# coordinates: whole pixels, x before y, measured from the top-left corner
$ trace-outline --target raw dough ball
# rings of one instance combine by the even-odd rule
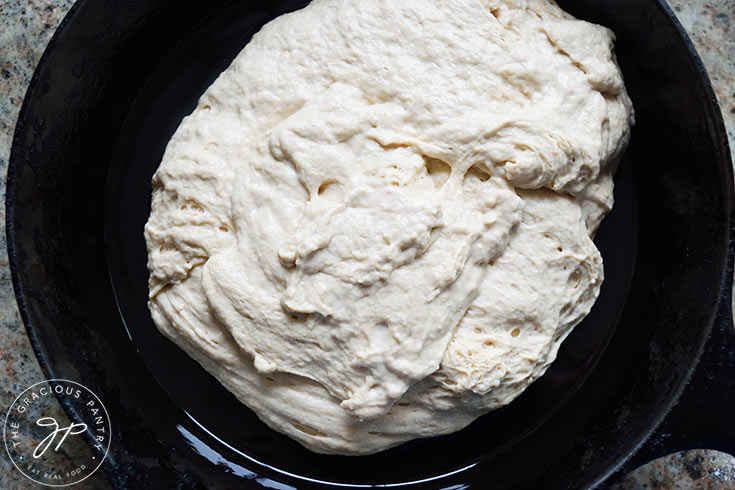
[[[602,260],[590,237],[612,205],[612,174],[628,139],[633,111],[612,51],[614,35],[608,29],[574,19],[547,0],[428,0],[386,1],[315,0],[307,7],[266,24],[202,97],[197,108],[179,126],[155,175],[151,214],[145,230],[149,256],[151,312],[156,325],[270,426],[320,453],[370,454],[412,439],[457,431],[487,411],[509,403],[546,370],[566,335],[591,310],[603,277]]]

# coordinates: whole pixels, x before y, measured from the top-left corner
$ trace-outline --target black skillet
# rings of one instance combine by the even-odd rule
[[[632,143],[616,179],[616,208],[603,224],[596,241],[604,256],[606,281],[593,311],[563,344],[559,357],[547,374],[508,407],[489,414],[455,435],[410,443],[374,456],[359,458],[317,456],[269,429],[184,353],[157,332],[146,310],[146,261],[142,230],[149,209],[150,179],[170,135],[198,97],[263,23],[279,14],[302,6],[306,1],[142,0],[132,2],[81,0],[74,6],[47,48],[27,93],[15,134],[7,190],[7,225],[10,259],[18,303],[37,356],[47,376],[81,381],[103,399],[116,429],[105,468],[117,488],[300,488],[413,484],[416,488],[584,488],[611,482],[620,472],[666,452],[698,446],[735,452],[735,338],[731,318],[733,177],[722,119],[706,74],[686,35],[662,0],[570,0],[559,3],[576,16],[612,27],[618,35],[617,52],[638,117]]]

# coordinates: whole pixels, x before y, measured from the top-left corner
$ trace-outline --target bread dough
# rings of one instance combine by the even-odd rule
[[[612,204],[612,177],[633,121],[632,108],[614,57],[612,31],[573,18],[547,0],[315,0],[304,9],[275,19],[260,31],[207,91],[173,136],[154,179],[151,214],[145,229],[150,269],[150,309],[156,325],[270,426],[318,453],[369,454],[414,439],[457,431],[485,412],[507,404],[547,370],[566,334],[591,310],[603,279],[602,259],[591,238]]]

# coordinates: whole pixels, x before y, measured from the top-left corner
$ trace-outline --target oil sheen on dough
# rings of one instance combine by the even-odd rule
[[[485,412],[509,403],[546,370],[566,335],[591,310],[603,279],[601,256],[590,238],[612,205],[612,174],[628,140],[633,111],[613,54],[614,35],[608,29],[574,19],[547,0],[314,0],[308,7],[267,23],[208,90],[172,138],[153,180],[152,212],[145,230],[150,270],[150,309],[156,325],[270,426],[319,453],[370,454],[409,440],[457,431]]]

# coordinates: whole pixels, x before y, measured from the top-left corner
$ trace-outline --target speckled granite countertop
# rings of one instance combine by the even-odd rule
[[[74,2],[70,0],[0,0],[0,177],[0,220],[4,223],[5,182],[13,131],[24,95],[36,65],[55,29]],[[735,148],[735,0],[668,0],[697,47],[711,78],[725,118],[731,148]],[[613,487],[617,490],[647,488],[672,489],[735,489],[735,456],[712,451],[700,450],[674,454],[648,464],[634,471]],[[0,354],[0,413],[4,413],[19,393],[44,377],[36,361],[17,310],[9,272],[4,225],[0,230]],[[0,457],[0,488],[30,489],[40,487],[25,478],[12,464],[3,450]],[[74,488],[109,489],[104,473],[100,470]],[[58,405],[54,415],[58,420],[67,418]],[[60,458],[74,458],[72,451],[61,454]]]

